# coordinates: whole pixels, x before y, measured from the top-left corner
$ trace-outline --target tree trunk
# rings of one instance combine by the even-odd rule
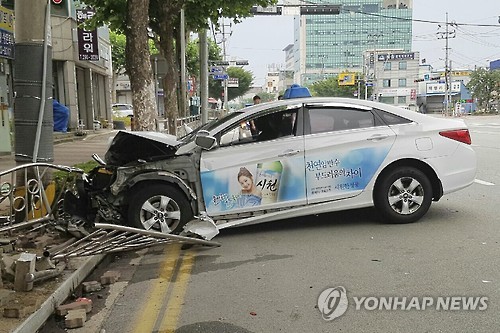
[[[177,16],[182,6],[178,2],[163,1],[160,6],[160,15],[161,19],[160,28],[160,51],[166,60],[167,66],[166,74],[163,80],[164,98],[165,113],[168,124],[168,130],[171,135],[176,135],[176,124],[179,113],[178,101],[177,97],[179,86],[179,71],[174,44],[175,34],[175,26],[179,20]]]
[[[130,80],[132,93],[132,102],[134,109],[134,129],[140,131],[152,131],[156,129],[156,120],[157,112],[155,96],[155,89],[148,42],[149,0],[127,0],[126,49],[126,65]]]

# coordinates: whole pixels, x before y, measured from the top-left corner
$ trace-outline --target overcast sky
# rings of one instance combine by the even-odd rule
[[[474,68],[474,66],[486,66],[488,60],[500,59],[500,0],[413,0],[413,19],[445,22],[447,11],[449,20],[459,23],[493,25],[489,27],[460,26],[456,29],[456,38],[449,40],[450,54],[450,59],[454,68]],[[226,32],[232,29],[232,35],[227,39],[226,48],[228,59],[242,59],[249,60],[249,65],[244,68],[254,73],[254,85],[258,86],[263,85],[266,73],[269,65],[284,63],[284,54],[283,49],[289,44],[293,43],[293,16],[258,16],[244,20],[241,24],[226,27]],[[445,55],[444,47],[446,41],[437,39],[436,33],[439,31],[438,24],[413,22],[413,51],[420,51],[420,58],[425,58],[427,62],[437,69],[443,68]]]

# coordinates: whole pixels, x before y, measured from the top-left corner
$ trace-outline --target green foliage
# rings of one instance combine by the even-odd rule
[[[199,43],[198,39],[194,40],[190,40],[186,46],[186,65],[188,73],[195,76],[199,77],[200,71]],[[221,49],[213,40],[209,39],[208,51],[208,55],[210,60],[222,60],[222,53]]]
[[[110,31],[110,41],[112,49],[112,54],[113,70],[115,75],[126,74],[125,59],[126,36],[123,34],[114,31]],[[159,52],[155,45],[154,41],[150,39],[149,42],[150,54],[158,54]]]
[[[122,74],[126,72],[125,67],[125,51],[126,39],[125,35],[110,31],[110,41],[112,49],[112,54],[113,70],[116,76]]]
[[[236,98],[245,94],[250,88],[251,84],[253,80],[253,76],[251,72],[239,67],[227,67],[226,71],[230,78],[238,78],[238,88],[228,88],[228,101],[232,100]],[[211,97],[223,99],[222,94],[223,90],[222,81],[209,78],[209,94]]]
[[[67,184],[64,188],[72,188],[76,180],[80,175],[76,173],[69,173],[65,171],[56,171],[52,173],[52,178],[55,182],[56,186],[56,192],[58,193],[63,189],[63,184]],[[92,170],[99,165],[98,163],[93,160],[87,162],[75,164],[73,167],[81,169],[86,173],[90,172]]]
[[[467,84],[467,88],[471,91],[473,97],[477,99],[478,107],[486,111],[487,112],[491,112],[492,107],[495,103],[495,98],[498,105],[498,97],[500,93],[500,71],[489,71],[483,68],[479,68],[471,73],[470,77],[471,81]]]
[[[312,95],[312,96],[323,97],[353,97],[356,90],[357,92],[357,85],[351,86],[338,86],[338,76],[334,76],[321,81],[317,81],[308,87]]]

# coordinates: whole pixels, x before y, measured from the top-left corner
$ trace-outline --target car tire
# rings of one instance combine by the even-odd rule
[[[374,203],[377,210],[381,216],[383,222],[390,223],[410,223],[419,220],[429,209],[433,197],[432,188],[429,178],[421,171],[412,167],[399,167],[383,175],[375,188],[374,197]]]
[[[130,226],[142,229],[168,233],[178,234],[182,231],[185,224],[193,218],[192,210],[189,202],[184,194],[179,190],[171,185],[163,184],[148,185],[141,188],[130,198],[128,213],[128,220]]]

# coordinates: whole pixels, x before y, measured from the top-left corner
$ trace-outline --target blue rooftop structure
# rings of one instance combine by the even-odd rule
[[[298,84],[292,84],[290,88],[286,89],[285,93],[283,98],[286,99],[298,98],[307,97],[311,97],[311,94],[307,87],[303,87]]]

